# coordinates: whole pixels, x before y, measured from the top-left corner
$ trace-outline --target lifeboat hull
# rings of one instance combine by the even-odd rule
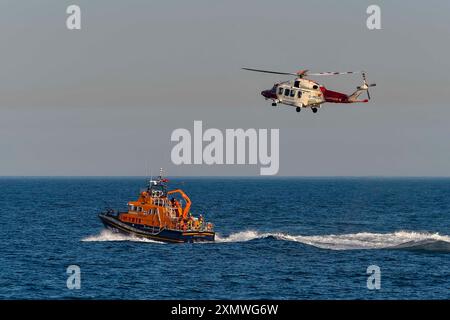
[[[205,242],[210,242],[215,240],[215,232],[209,231],[203,231],[187,230],[187,231],[168,229],[157,229],[138,224],[131,224],[120,221],[116,216],[104,213],[100,213],[99,217],[105,227],[112,231],[141,238],[151,239],[152,240],[171,243],[182,243]]]

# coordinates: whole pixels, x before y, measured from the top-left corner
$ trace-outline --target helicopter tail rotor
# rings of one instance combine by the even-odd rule
[[[366,74],[363,70],[362,75],[363,81],[363,85],[357,88],[359,89],[366,90],[368,99],[370,100],[371,98],[369,90],[369,87],[375,87],[376,85],[375,83],[371,84],[368,84],[366,76]]]

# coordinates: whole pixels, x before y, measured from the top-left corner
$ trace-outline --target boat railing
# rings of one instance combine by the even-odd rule
[[[156,206],[164,206],[165,204],[165,203],[164,199],[159,198],[155,197],[152,197],[152,204]]]
[[[154,226],[147,226],[145,227],[146,231],[147,231],[153,234],[157,234],[161,232],[164,228],[162,228]]]
[[[212,223],[208,222],[209,223],[204,223],[198,227],[192,226],[190,228],[185,224],[183,224],[179,221],[175,223],[175,227],[174,228],[175,230],[184,231],[188,231],[207,232],[212,232],[214,231],[214,227]]]
[[[119,212],[117,209],[117,211],[113,209],[109,208],[106,208],[104,212],[103,210],[103,214],[110,216],[114,216],[114,217],[118,216]]]

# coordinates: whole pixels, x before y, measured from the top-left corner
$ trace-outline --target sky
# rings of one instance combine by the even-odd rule
[[[193,130],[194,120],[202,120],[204,128],[263,128],[280,130],[280,176],[450,176],[449,76],[450,72],[450,3],[446,1],[275,1],[115,1],[111,0],[83,1],[47,1],[1,0],[0,5],[0,176],[145,176],[164,167],[171,176],[259,176],[260,165],[173,165],[170,156],[175,143],[170,141],[171,133],[178,128]],[[260,96],[260,92],[289,77],[245,72],[240,67],[247,67],[294,72],[300,69],[309,69],[314,72],[366,70],[369,82],[376,82],[370,103],[347,105],[325,104],[316,115],[306,109],[299,113],[289,106],[273,107]],[[359,76],[315,78],[329,89],[351,93],[361,81]],[[73,3],[81,7],[81,30],[68,30],[66,8]],[[381,7],[381,30],[368,30],[366,9],[372,3]]]

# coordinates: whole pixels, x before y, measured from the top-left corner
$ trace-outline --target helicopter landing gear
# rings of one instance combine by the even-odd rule
[[[274,102],[273,101],[272,106],[276,107],[278,105],[276,104],[278,103]]]
[[[296,107],[296,111],[299,112],[301,111],[301,108],[300,107]]]
[[[317,113],[318,109],[316,108],[312,108],[313,113]]]

